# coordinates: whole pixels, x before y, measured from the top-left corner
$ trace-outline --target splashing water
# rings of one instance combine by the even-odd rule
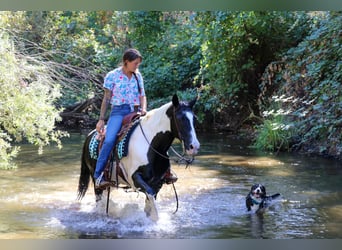
[[[252,151],[240,140],[232,140],[221,135],[215,136],[200,137],[202,148],[194,163],[187,169],[182,165],[173,164],[172,168],[178,176],[178,180],[175,184],[179,198],[179,208],[177,213],[173,214],[176,208],[174,192],[171,185],[164,185],[155,201],[159,214],[159,219],[155,222],[146,217],[144,210],[145,202],[145,194],[112,188],[110,196],[108,216],[106,212],[106,192],[102,200],[96,204],[92,182],[86,195],[82,201],[76,201],[80,163],[79,159],[84,136],[74,134],[64,144],[64,148],[60,151],[52,147],[46,149],[43,155],[37,155],[34,148],[24,144],[18,159],[18,169],[10,171],[0,170],[1,181],[0,186],[0,239],[20,239],[107,238],[285,238],[342,238],[341,228],[342,224],[342,163],[331,160],[285,154],[276,157],[271,155],[259,155]],[[269,194],[280,192],[282,197],[261,216],[246,211],[245,198],[251,186],[255,182],[264,184]]]

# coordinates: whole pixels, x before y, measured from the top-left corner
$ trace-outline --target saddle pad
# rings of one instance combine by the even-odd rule
[[[90,156],[92,159],[97,160],[98,156],[98,151],[100,140],[98,140],[98,133],[96,130],[92,137],[89,144],[89,152]]]
[[[126,131],[120,131],[119,133],[120,135],[118,139],[117,137],[116,148],[118,160],[122,159],[123,157],[127,156],[128,152],[128,146],[130,137],[132,133],[141,120],[137,119],[136,119],[128,126],[130,127],[126,127]],[[99,145],[101,141],[101,140],[98,139],[98,133],[96,130],[92,137],[89,144],[89,153],[91,158],[95,160],[99,159],[98,158],[99,150]],[[103,137],[102,140],[104,139]]]
[[[119,138],[116,144],[116,148],[118,160],[122,159],[123,157],[127,156],[128,152],[129,139],[130,139],[132,133],[140,122],[140,119],[136,119],[132,124],[125,134]]]

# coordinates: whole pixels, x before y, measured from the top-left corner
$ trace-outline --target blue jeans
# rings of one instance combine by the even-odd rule
[[[122,124],[122,121],[124,117],[125,116],[131,112],[131,110],[130,105],[126,104],[118,106],[112,106],[110,117],[107,124],[105,138],[104,142],[101,149],[97,160],[96,167],[94,175],[95,180],[96,179],[100,176],[104,169],[108,161],[109,157],[116,142],[117,133],[118,133],[121,128]]]

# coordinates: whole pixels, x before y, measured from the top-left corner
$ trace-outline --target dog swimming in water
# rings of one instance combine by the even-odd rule
[[[279,193],[274,194],[270,196],[267,196],[265,186],[261,184],[254,184],[246,197],[246,206],[248,211],[251,211],[253,206],[256,205],[256,213],[259,213],[264,211],[271,204],[273,200],[281,196],[280,195]]]

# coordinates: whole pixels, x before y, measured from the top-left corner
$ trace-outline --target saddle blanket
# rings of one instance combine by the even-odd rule
[[[137,119],[133,121],[129,128],[126,127],[126,131],[121,131],[117,134],[120,135],[117,139],[117,141],[115,147],[114,146],[116,152],[115,157],[119,160],[128,155],[128,147],[130,138],[133,132],[141,120]],[[99,139],[97,130],[93,135],[89,144],[89,149],[90,157],[95,160],[97,160],[100,148],[99,147],[101,143],[101,140],[104,140],[104,138]]]

